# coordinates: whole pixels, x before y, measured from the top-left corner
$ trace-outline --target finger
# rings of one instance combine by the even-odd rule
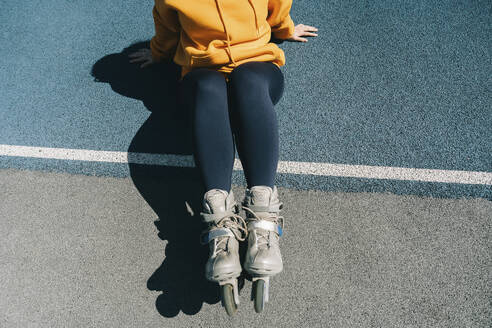
[[[132,53],[128,55],[128,56],[132,58],[137,57],[144,55],[144,53],[142,52],[138,51],[133,53]]]
[[[295,40],[302,42],[306,42],[309,41],[305,38],[297,37]]]
[[[315,33],[305,32],[301,35],[306,36],[317,36],[319,35]]]
[[[140,58],[136,58],[129,61],[131,63],[135,63],[142,62],[146,60],[146,58],[142,57],[138,57]]]
[[[151,61],[147,61],[145,62],[139,67],[144,68],[150,65],[151,63]]]
[[[150,49],[142,48],[135,51],[136,52],[131,53],[132,55],[137,54],[144,54],[150,52]]]
[[[305,25],[304,28],[305,26],[306,30],[313,31],[318,31],[318,30],[317,28],[313,26]]]

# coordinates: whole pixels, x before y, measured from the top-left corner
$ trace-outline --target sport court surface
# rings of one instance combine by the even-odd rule
[[[376,325],[431,323],[444,326],[481,326],[490,315],[490,304],[484,301],[490,296],[490,280],[485,270],[490,264],[490,226],[491,207],[492,137],[490,34],[490,2],[416,1],[338,2],[295,1],[291,13],[295,22],[319,27],[319,36],[305,44],[281,42],[288,62],[283,68],[287,88],[277,108],[280,130],[281,161],[291,168],[297,163],[328,164],[397,168],[449,170],[478,174],[475,184],[425,182],[280,172],[277,185],[284,188],[290,231],[285,243],[295,248],[285,254],[301,261],[285,272],[283,292],[276,290],[278,304],[272,304],[266,321],[274,323],[273,314],[290,318],[299,313],[307,326],[312,315],[311,327],[328,321],[333,324]],[[43,281],[36,295],[47,297],[41,305],[33,298],[20,298],[18,292],[27,293],[36,277],[24,272],[17,285],[6,279],[7,301],[21,307],[1,314],[6,325],[15,326],[21,316],[26,323],[48,326],[49,318],[72,318],[74,324],[102,325],[97,316],[117,315],[117,297],[108,294],[107,286],[78,276],[85,260],[82,255],[90,245],[97,256],[91,259],[99,277],[108,274],[104,266],[125,268],[124,282],[136,272],[123,256],[128,249],[99,243],[102,236],[114,240],[125,226],[107,219],[117,213],[122,220],[142,219],[140,214],[128,215],[119,201],[104,198],[104,186],[119,186],[131,197],[127,210],[147,212],[142,196],[161,220],[169,214],[167,206],[156,201],[162,189],[185,188],[171,177],[184,176],[197,183],[194,169],[143,165],[169,161],[158,154],[178,154],[177,163],[188,163],[191,152],[188,126],[174,104],[176,67],[169,65],[143,71],[127,63],[125,55],[153,36],[152,1],[140,2],[88,1],[74,3],[56,0],[25,4],[9,0],[0,3],[0,76],[0,163],[5,200],[1,208],[12,224],[3,224],[9,245],[2,252],[7,278],[22,267],[20,245],[37,245],[36,238],[53,243],[53,248],[40,248],[39,253],[56,262],[53,252],[64,247],[75,255],[58,262],[73,264],[75,277]],[[108,210],[93,216],[109,222],[92,235],[80,227],[80,252],[70,249],[70,224],[58,226],[75,207],[78,218],[90,222],[87,206]],[[163,244],[149,236],[157,236],[147,214],[144,222],[130,224],[122,242],[134,247],[130,236],[135,234],[153,250],[148,261],[162,261]],[[38,225],[25,220],[29,211],[60,201],[59,215],[48,209],[36,217],[40,228],[52,225],[60,239],[20,233]],[[300,302],[289,301],[289,287],[299,282],[293,271],[299,265],[306,268],[320,266],[306,276],[311,278]],[[332,268],[330,254],[343,257],[346,270],[366,269],[347,281],[320,279],[321,274],[341,275],[345,271]],[[224,314],[213,299],[212,304],[196,314],[196,309],[179,308],[181,321]],[[434,267],[436,277],[414,268],[406,271],[400,267],[426,246],[430,249],[421,258],[423,267]],[[63,305],[76,312],[74,298],[52,303],[58,293],[85,301],[87,313],[66,314]],[[35,153],[56,154],[55,148],[77,153],[78,160],[35,158]],[[90,188],[72,190],[68,173],[81,184],[94,187],[99,200],[82,201]],[[419,288],[405,299],[406,286],[398,274],[413,276]],[[332,242],[337,223],[342,225],[340,239],[358,230],[353,242]],[[139,306],[136,325],[148,312],[156,323],[156,306]],[[370,277],[390,278],[396,294],[377,285]],[[138,188],[132,192],[111,177],[128,178]],[[132,285],[147,302],[149,297],[145,283]],[[401,236],[390,228],[398,217],[404,226]],[[145,177],[154,177],[168,187],[151,187]],[[385,231],[393,242],[382,245],[377,232]],[[241,171],[234,171],[235,186],[245,183]],[[453,253],[452,240],[462,241],[462,253]],[[99,255],[103,250],[120,258],[112,262]],[[106,154],[97,151],[111,151],[108,162],[92,161]],[[172,270],[159,279],[169,281],[179,272]],[[119,297],[128,301],[130,290],[118,290]],[[111,305],[105,309],[92,309],[90,303]],[[37,195],[30,194],[30,186],[40,183]],[[372,239],[362,232],[373,224]],[[321,244],[306,244],[306,234]],[[291,312],[283,313],[279,307],[286,302]],[[375,291],[388,292],[374,302]],[[383,315],[386,306],[393,306],[392,315]],[[304,188],[317,190],[313,200]],[[60,276],[64,267],[50,266]],[[452,276],[459,268],[469,274]],[[160,315],[174,317],[163,310],[157,305]],[[453,283],[461,294],[453,298]],[[308,262],[315,254],[322,263]],[[33,147],[22,157],[23,146]],[[397,309],[394,301],[408,302]],[[382,254],[395,256],[380,262]],[[66,286],[77,289],[73,294],[67,293]],[[315,294],[316,278],[322,288]],[[206,301],[192,293],[193,301]],[[311,223],[306,228],[298,216]],[[179,326],[178,322],[166,320],[167,324]],[[150,271],[160,265],[147,264]],[[364,289],[364,282],[376,284]],[[295,208],[307,208],[302,214]]]

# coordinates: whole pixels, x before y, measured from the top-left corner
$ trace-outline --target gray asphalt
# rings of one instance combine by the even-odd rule
[[[247,278],[242,291],[240,309],[236,317],[229,319],[220,304],[216,286],[203,280],[203,266],[207,250],[198,243],[198,236],[202,228],[198,216],[201,192],[196,175],[192,169],[171,169],[161,177],[134,174],[131,178],[101,177],[9,169],[0,171],[0,187],[2,198],[0,204],[0,327],[347,327],[489,327],[491,316],[491,229],[492,203],[484,199],[447,199],[383,193],[349,193],[279,188],[280,198],[285,204],[286,233],[281,243],[286,269],[272,281],[271,300],[262,316],[255,314],[249,298],[251,283]],[[234,192],[241,198],[245,188],[234,185]],[[185,201],[189,203],[193,216],[186,210]]]

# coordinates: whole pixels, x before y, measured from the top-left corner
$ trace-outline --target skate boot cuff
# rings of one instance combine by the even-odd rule
[[[268,206],[256,205],[247,204],[246,202],[242,204],[243,207],[247,207],[253,211],[258,212],[280,212],[280,211],[283,207],[283,203],[272,204]]]
[[[244,207],[246,207],[253,211],[258,212],[273,212],[278,213],[283,207],[283,203],[278,200],[278,191],[276,185],[272,188],[268,186],[260,185],[247,188],[245,196],[241,204]]]

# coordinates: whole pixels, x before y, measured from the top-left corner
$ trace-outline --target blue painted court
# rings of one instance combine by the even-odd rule
[[[492,174],[491,20],[490,2],[422,1],[385,1],[369,2],[296,0],[290,13],[294,22],[317,26],[319,35],[305,43],[284,42],[278,45],[285,51],[287,62],[283,68],[286,84],[284,96],[276,107],[280,126],[280,161],[478,172]],[[0,145],[139,153],[191,155],[190,127],[175,102],[175,89],[179,68],[172,64],[142,70],[128,62],[126,54],[146,44],[153,34],[152,1],[130,1],[120,2],[105,0],[77,2],[47,0],[38,2],[3,1],[0,5]],[[465,196],[491,198],[491,179],[489,174],[477,184],[412,181],[304,174],[278,173],[278,184],[283,186],[338,191],[363,191],[453,197]],[[0,156],[0,167],[58,171],[95,175],[126,176],[130,174],[129,163],[36,158],[14,154]],[[159,166],[142,165],[141,169],[151,174],[159,174]],[[235,183],[242,183],[242,172],[235,171]]]

